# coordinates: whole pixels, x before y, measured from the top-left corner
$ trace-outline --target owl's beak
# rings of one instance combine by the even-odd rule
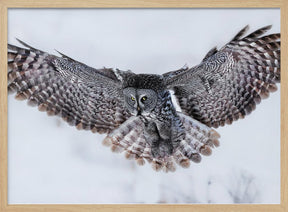
[[[141,109],[138,105],[137,108],[137,116],[141,115]]]

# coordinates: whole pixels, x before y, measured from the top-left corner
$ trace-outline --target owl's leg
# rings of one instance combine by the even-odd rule
[[[157,157],[161,156],[159,154],[158,147],[159,149],[159,138],[160,140],[159,132],[158,132],[156,124],[153,122],[149,122],[145,124],[144,132],[144,136],[146,140],[151,146],[151,152],[153,157]]]
[[[177,115],[175,115],[173,119],[172,125],[173,125],[171,132],[171,139],[174,150],[175,149],[177,148],[182,140],[185,139],[185,129],[181,120],[180,121],[180,117]]]
[[[151,144],[151,145],[157,143],[160,138],[158,130],[156,125],[155,122],[147,122],[149,123],[145,123],[144,134],[145,138],[147,141],[147,142]]]
[[[153,157],[157,158],[161,157],[162,158],[166,156],[171,155],[173,151],[173,145],[172,145],[170,137],[162,137],[160,132],[159,131],[155,122],[149,122],[145,124],[144,135],[145,138],[148,143],[150,143],[151,147],[151,153]]]
[[[173,152],[173,145],[171,144],[171,140],[169,139],[166,140],[160,139],[158,143],[158,149],[159,155],[160,157],[164,157],[168,155],[171,155]]]

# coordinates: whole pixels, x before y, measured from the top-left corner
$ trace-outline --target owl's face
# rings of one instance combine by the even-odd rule
[[[130,87],[123,89],[124,99],[125,105],[130,112],[134,115],[143,115],[148,114],[156,107],[157,99],[157,94],[154,90],[150,89],[141,89]]]

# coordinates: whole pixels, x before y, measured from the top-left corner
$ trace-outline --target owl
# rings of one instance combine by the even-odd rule
[[[277,90],[277,83],[280,83],[280,33],[264,35],[270,30],[271,26],[261,28],[247,35],[248,25],[229,42],[220,49],[212,48],[200,63],[192,68],[186,67],[160,75],[152,74],[136,74],[130,71],[107,68],[95,69],[73,59],[59,52],[59,56],[52,55],[30,46],[22,41],[18,40],[25,48],[8,44],[8,93],[16,93],[15,98],[19,100],[26,100],[30,106],[37,106],[40,111],[46,111],[48,115],[56,115],[62,117],[69,125],[74,126],[78,129],[89,130],[95,133],[103,133],[108,134],[103,141],[104,145],[110,146],[113,152],[125,152],[126,158],[136,160],[137,164],[142,165],[146,162],[150,163],[155,171],[174,172],[177,165],[186,168],[190,166],[190,162],[200,163],[202,155],[207,156],[211,155],[212,149],[219,146],[220,135],[216,132],[215,128],[229,124],[250,114],[262,100],[268,97],[270,93]],[[172,91],[182,111],[177,111],[172,101],[170,91]]]

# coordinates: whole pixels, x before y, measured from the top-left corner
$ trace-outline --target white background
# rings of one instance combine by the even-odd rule
[[[175,173],[160,173],[153,171],[149,164],[142,167],[137,166],[134,161],[129,161],[121,154],[112,153],[109,149],[101,144],[105,136],[72,128],[58,117],[50,117],[34,108],[27,106],[26,102],[17,102],[11,94],[8,99],[8,203],[172,203],[280,203],[280,89],[268,99],[262,102],[251,115],[228,126],[217,129],[221,136],[219,148],[213,150],[212,156],[203,157],[201,164],[192,164],[189,169],[178,168]],[[250,32],[266,25],[273,24],[272,32],[280,32],[280,10],[274,9],[133,9],[77,9],[73,10],[63,9],[9,9],[8,18],[8,43],[20,45],[14,38],[18,38],[39,49],[56,55],[55,49],[77,60],[96,68],[109,67],[125,70],[129,69],[137,73],[163,73],[177,69],[186,64],[190,67],[199,63],[210,49],[215,46],[220,47],[231,40],[234,35],[246,25],[250,24]]]

